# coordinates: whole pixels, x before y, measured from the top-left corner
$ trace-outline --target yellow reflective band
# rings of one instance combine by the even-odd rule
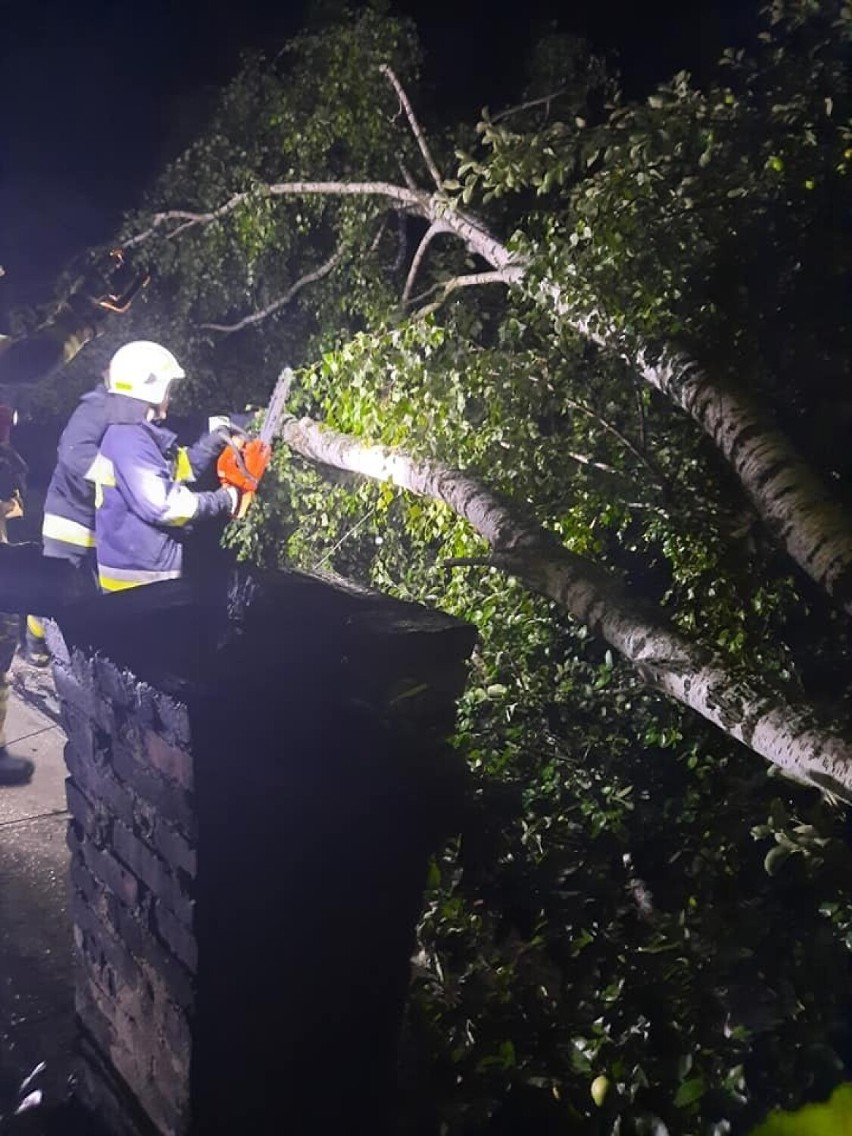
[[[112,568],[108,566],[99,566],[98,573],[101,586],[105,591],[118,591],[134,587],[167,581],[180,578],[180,570],[157,570]]]
[[[90,548],[95,547],[95,533],[86,526],[66,518],[54,514],[46,513],[43,520],[42,531],[42,536],[79,547]]]
[[[45,630],[42,622],[36,617],[28,614],[26,623],[27,625],[27,629],[32,636],[41,639],[45,639]]]
[[[114,466],[111,460],[99,453],[95,458],[89,468],[83,476],[86,480],[112,487],[116,485],[115,473]]]
[[[179,482],[190,481],[194,480],[194,475],[186,447],[182,447],[178,450],[175,467],[174,480]]]
[[[116,580],[99,573],[99,584],[104,591],[111,592],[116,592],[142,586],[143,581],[136,581]]]

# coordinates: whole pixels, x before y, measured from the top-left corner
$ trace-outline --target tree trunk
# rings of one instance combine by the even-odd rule
[[[708,434],[735,471],[760,516],[800,568],[852,615],[852,515],[833,498],[827,487],[770,419],[748,396],[706,374],[696,362],[669,344],[653,358],[647,347],[627,352],[604,312],[592,309],[579,310],[556,280],[545,278],[529,293],[536,302],[553,310],[567,325],[602,348],[618,354],[650,384],[691,415],[698,425]],[[452,233],[496,270],[490,279],[521,287],[527,283],[527,264],[496,238],[478,218],[458,208],[443,195],[383,182],[301,182],[271,183],[252,192],[262,196],[368,196],[384,198],[400,210],[424,218],[433,232]],[[180,222],[165,237],[170,240],[186,229],[219,221],[252,196],[246,190],[208,214],[176,209],[154,214],[149,228],[124,241],[126,248],[143,242],[168,221]]]
[[[359,439],[327,429],[310,419],[286,418],[279,434],[293,451],[312,461],[395,484],[418,495],[439,500],[468,521],[491,545],[495,564],[517,576],[601,636],[637,669],[643,680],[693,710],[779,768],[791,778],[852,802],[852,743],[819,721],[811,710],[774,691],[753,676],[739,677],[725,658],[675,629],[661,612],[636,599],[600,567],[570,552],[543,526],[524,517],[518,507],[465,472],[413,458],[401,452],[364,444]]]
[[[708,375],[694,359],[670,345],[663,348],[654,361],[646,347],[628,354],[600,312],[580,312],[566,299],[560,284],[545,279],[536,290],[535,299],[551,306],[577,333],[623,358],[643,379],[688,413],[712,440],[733,469],[770,532],[781,542],[797,565],[830,595],[847,613],[852,614],[852,517],[791,443],[752,399],[731,385]],[[508,284],[524,284],[525,268],[506,249],[468,217],[459,213],[457,221],[442,211],[441,218],[470,248],[501,273]]]

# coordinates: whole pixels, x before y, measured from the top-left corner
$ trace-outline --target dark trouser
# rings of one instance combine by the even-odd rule
[[[19,643],[19,618],[18,614],[0,613],[0,750],[6,747],[6,734],[5,730],[10,690],[10,671],[13,659]]]
[[[44,554],[48,558],[69,560],[79,572],[81,579],[91,583],[92,595],[99,593],[96,557],[93,549],[80,550],[68,544],[68,554],[55,551],[59,543],[53,540],[51,549],[45,549]],[[45,630],[45,625],[48,621],[47,617],[32,614],[28,614],[26,620],[26,629],[27,647],[29,651],[43,651],[47,653]]]

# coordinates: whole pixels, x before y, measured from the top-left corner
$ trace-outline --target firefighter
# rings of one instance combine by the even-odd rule
[[[183,535],[200,520],[236,513],[240,494],[232,486],[209,491],[192,491],[190,484],[212,466],[229,441],[232,433],[228,427],[209,433],[190,449],[177,448],[176,436],[162,425],[168,409],[172,383],[185,375],[174,356],[160,344],[139,340],[123,346],[110,361],[107,382],[111,398],[119,397],[125,404],[126,420],[107,426],[98,456],[88,476],[95,486],[95,523],[98,578],[101,589],[107,593],[182,576]]]
[[[94,551],[94,488],[84,477],[96,458],[107,423],[107,389],[102,381],[96,388],[84,395],[61,434],[57,449],[57,463],[52,474],[45,499],[42,532],[43,554],[48,557],[67,560],[84,573],[90,574],[94,586],[96,569]],[[31,614],[27,616],[23,654],[27,662],[36,667],[46,667],[50,662],[51,657],[46,645],[44,624],[41,617]]]
[[[51,316],[32,333],[22,336],[0,335],[0,386],[28,385],[45,380],[72,360],[85,345],[100,334],[108,312],[125,312],[135,296],[148,282],[147,275],[141,274],[132,279],[126,279],[127,267],[123,252],[113,250],[103,270],[97,265],[77,282],[66,299],[56,306]],[[9,694],[9,668],[19,641],[19,615],[0,614],[0,784],[16,784],[29,781],[34,766],[29,760],[14,758],[6,752],[4,728]],[[0,542],[7,543],[6,521],[22,514],[22,496],[26,466],[9,443],[10,424],[8,410],[4,410],[5,419],[0,420]],[[49,659],[39,632],[44,633],[40,621],[31,615],[27,621],[29,658],[43,666]],[[113,289],[122,272],[125,277],[121,294],[116,294]],[[0,265],[0,278],[5,273]]]
[[[79,280],[66,298],[56,306],[51,317],[30,335],[19,337],[0,336],[0,385],[26,385],[45,380],[72,360],[87,343],[99,336],[109,312],[126,309],[134,292],[147,281],[147,277],[136,277],[124,298],[109,294],[117,269],[124,265],[124,255],[116,250],[111,253],[106,263],[95,267]],[[84,498],[91,495],[91,487],[81,483],[84,474],[96,454],[105,423],[91,446],[79,448],[81,423],[72,419],[75,427],[60,440],[60,463],[69,474],[80,474],[76,486],[73,475],[57,480],[56,473],[48,493],[54,504],[53,529],[60,528],[66,537],[74,531],[73,522]],[[49,665],[50,656],[46,648],[43,622],[38,616],[28,615],[26,625],[23,655],[30,664],[41,667]],[[44,532],[45,555],[59,555],[78,563],[72,542],[62,547]],[[93,502],[89,507],[89,529],[93,530]],[[78,469],[85,452],[89,455],[84,469]],[[90,558],[94,569],[93,549]],[[80,530],[73,533],[79,540]],[[97,403],[98,392],[92,392]]]
[[[122,421],[121,411],[127,400],[118,400],[118,406],[111,406],[106,384],[103,380],[91,391],[84,395],[68,422],[59,439],[56,464],[46,493],[42,531],[43,552],[47,557],[67,560],[92,579],[93,590],[96,586],[94,485],[85,478],[98,454],[99,447],[110,420]],[[32,614],[27,617],[24,656],[30,664],[42,668],[50,663],[50,655],[46,647],[44,625],[41,618]]]
[[[19,641],[20,622],[18,614],[0,613],[0,785],[22,784],[30,780],[34,767],[30,760],[13,756],[7,752],[5,728],[10,690],[10,669]],[[23,516],[23,496],[25,491],[27,466],[11,445],[11,430],[16,420],[15,412],[8,406],[0,405],[0,542],[7,543],[7,520]]]

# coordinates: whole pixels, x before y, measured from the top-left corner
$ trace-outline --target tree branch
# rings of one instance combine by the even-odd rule
[[[642,396],[642,392],[638,383],[634,379],[634,387],[637,410],[640,440],[640,444],[643,454],[647,449],[647,440],[646,417]]]
[[[505,109],[491,118],[491,122],[495,124],[510,116],[524,111],[529,109],[533,109],[541,105],[546,105],[549,114],[550,103],[566,92],[566,88],[562,88],[547,95],[533,99],[517,105]]]
[[[579,299],[557,276],[546,275],[527,288],[528,296],[581,336],[623,359],[647,382],[688,413],[727,459],[766,525],[782,541],[793,560],[845,610],[852,615],[852,517],[767,414],[740,388],[703,370],[698,361],[670,342],[657,349],[641,342],[628,346],[605,311]],[[460,278],[455,287],[484,282],[524,283],[529,263],[492,235],[479,219],[462,211],[442,194],[430,194],[385,182],[302,182],[272,184],[252,193],[268,196],[301,195],[380,196],[430,221],[444,221],[451,232],[498,273]],[[196,224],[216,222],[252,195],[248,192],[236,195],[210,214],[177,210],[155,214],[148,230],[125,243],[127,247],[140,243],[170,219],[184,222],[166,236],[168,240]]]
[[[631,442],[629,438],[590,407],[573,399],[566,398],[565,404],[587,415],[595,420],[606,430],[619,440],[624,447],[652,474],[656,487],[662,490],[666,487],[665,479],[661,472],[647,456]]]
[[[197,212],[186,210],[170,210],[153,214],[149,228],[124,242],[122,247],[127,248],[143,243],[163,225],[172,220],[184,222],[164,235],[168,241],[191,227],[212,223],[231,213],[253,196],[262,197],[313,195],[342,196],[379,196],[395,201],[425,217],[429,217],[429,195],[422,192],[386,182],[305,182],[273,183],[253,190],[235,194],[221,206],[211,212]]]
[[[447,559],[441,562],[441,567],[445,569],[450,569],[460,567],[491,567],[495,566],[494,559],[490,557],[457,557]]]
[[[408,303],[413,284],[429,245],[434,238],[441,233],[449,231],[446,225],[441,222],[433,222],[429,227],[420,242],[411,263],[404,287],[402,297],[403,306]]]
[[[568,457],[580,464],[588,466],[609,474],[620,476],[625,476],[624,472],[604,463],[595,460],[586,455],[581,454],[569,451],[561,451]]]
[[[383,447],[326,428],[311,419],[288,416],[281,422],[280,436],[291,449],[312,462],[349,471],[440,501],[469,523],[492,546],[494,565],[524,581],[600,636],[633,665],[644,682],[677,700],[776,766],[789,778],[818,788],[845,801],[852,801],[852,742],[819,720],[811,708],[768,687],[759,675],[743,675],[713,648],[689,638],[669,621],[662,611],[635,598],[613,575],[564,547],[550,530],[524,514],[518,506],[466,472]]]
[[[398,236],[398,246],[393,265],[393,272],[396,273],[402,267],[407,252],[408,244],[405,217],[403,213],[396,212]]]
[[[384,64],[380,68],[381,73],[388,79],[395,91],[408,120],[409,125],[416,140],[428,170],[437,189],[443,189],[443,179],[432,156],[422,130],[418,122],[406,93],[394,71],[389,65]]]
[[[230,334],[259,323],[285,306],[307,285],[325,277],[341,259],[343,254],[342,250],[338,250],[325,262],[315,270],[306,274],[296,281],[284,295],[262,309],[246,316],[234,323],[227,325],[212,323],[203,323],[199,325],[199,329],[211,330],[226,334]]]
[[[416,305],[438,291],[443,292],[440,303],[453,291],[460,288],[499,283],[509,285],[515,281],[511,270],[501,269],[500,270],[466,274],[452,278],[435,284],[409,301],[412,305]],[[436,305],[432,305],[429,310],[433,310]]]

